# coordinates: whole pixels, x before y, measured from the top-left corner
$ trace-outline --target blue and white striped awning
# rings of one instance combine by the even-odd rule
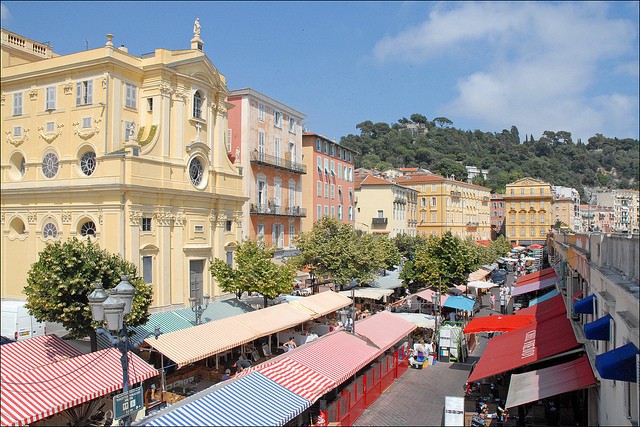
[[[254,372],[246,376],[230,381],[221,388],[214,388],[211,393],[173,409],[169,407],[160,415],[144,424],[150,426],[282,426],[311,406],[311,402],[294,393],[258,372]],[[260,392],[260,397],[256,396],[256,392]]]

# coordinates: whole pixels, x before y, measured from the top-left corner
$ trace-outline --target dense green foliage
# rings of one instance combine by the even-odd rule
[[[271,261],[276,248],[270,247],[265,247],[260,243],[248,239],[239,244],[235,252],[235,268],[230,267],[225,261],[215,258],[210,267],[211,274],[218,282],[224,292],[234,292],[239,299],[243,292],[257,292],[265,296],[264,307],[267,307],[267,299],[272,299],[283,293],[289,293],[293,291],[293,285],[295,277],[295,268],[292,264],[277,265]]]
[[[466,283],[469,274],[483,265],[495,262],[498,257],[505,256],[509,252],[511,245],[503,236],[494,241],[487,247],[475,244],[472,239],[463,240],[448,231],[440,236],[418,237],[398,236],[393,239],[400,251],[407,259],[400,277],[407,283],[412,292],[427,286],[438,288],[441,286],[441,291],[445,291],[448,287]]]
[[[291,259],[300,268],[307,266],[312,270],[315,275],[330,279],[338,285],[343,286],[354,280],[362,284],[370,282],[380,270],[396,265],[400,262],[400,255],[394,244],[385,236],[356,232],[352,225],[341,222],[329,217],[324,217],[314,223],[313,229],[309,232],[297,236],[296,244],[301,254]]]
[[[448,176],[455,175],[456,179],[466,178],[465,165],[489,170],[488,180],[480,178],[473,183],[487,186],[498,192],[503,192],[506,184],[527,176],[542,179],[552,184],[576,188],[584,197],[584,187],[600,187],[638,189],[639,163],[639,140],[611,138],[598,134],[590,138],[586,144],[581,141],[574,142],[569,131],[545,131],[539,139],[526,135],[523,142],[516,126],[498,133],[455,129],[451,121],[444,117],[438,117],[431,121],[419,114],[413,114],[410,119],[402,118],[395,124],[363,122],[355,126],[360,130],[360,135],[351,134],[341,138],[340,144],[359,152],[354,166],[382,170],[392,167],[421,167],[436,173]]]
[[[48,244],[40,254],[38,261],[33,264],[28,272],[27,285],[24,290],[27,297],[27,308],[39,321],[59,322],[67,329],[72,337],[77,338],[88,336],[92,337],[92,348],[95,341],[95,327],[87,297],[93,291],[95,282],[101,281],[105,290],[115,287],[120,281],[120,275],[129,275],[129,281],[136,289],[131,312],[125,319],[128,325],[135,326],[146,323],[149,316],[148,309],[152,299],[152,287],[137,275],[137,270],[134,264],[104,250],[90,240],[82,241],[72,238],[66,241],[56,241]]]

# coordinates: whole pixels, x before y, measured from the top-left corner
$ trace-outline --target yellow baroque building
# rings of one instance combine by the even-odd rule
[[[232,262],[236,242],[242,238],[242,177],[227,156],[227,129],[228,91],[225,78],[201,50],[204,44],[196,32],[187,49],[173,51],[162,49],[140,56],[131,55],[124,46],[116,48],[109,33],[103,47],[65,55],[53,54],[51,47],[2,29],[2,70],[1,116],[3,137],[1,154],[2,182],[1,205],[2,245],[1,252],[2,298],[22,299],[28,270],[48,242],[76,237],[83,239],[92,238],[102,247],[134,263],[146,281],[153,284],[153,308],[165,309],[187,305],[190,296],[206,293],[216,296],[220,291],[208,271],[210,260],[220,258]]]
[[[549,183],[533,178],[527,177],[506,185],[506,189],[504,194],[506,221],[506,237],[513,243],[521,245],[542,244],[546,243],[546,237],[554,221],[554,197]]]

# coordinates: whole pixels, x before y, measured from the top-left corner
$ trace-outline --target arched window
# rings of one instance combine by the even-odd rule
[[[50,222],[48,224],[47,222],[43,228],[43,232],[42,233],[44,238],[54,238],[54,240],[57,236],[57,229],[56,225]]]
[[[202,109],[203,99],[201,94],[199,90],[194,93],[193,100],[193,117],[201,119],[202,117]]]
[[[48,178],[53,178],[57,174],[59,167],[58,157],[55,153],[49,152],[44,156],[42,164],[43,174]]]
[[[202,163],[198,157],[191,158],[189,165],[189,175],[191,182],[194,186],[198,187],[202,184],[204,173],[204,168]]]
[[[95,170],[96,166],[96,154],[92,151],[88,151],[81,156],[80,162],[80,166],[82,171],[84,175],[89,176],[93,174]]]
[[[94,222],[90,221],[87,221],[82,224],[80,232],[81,236],[86,237],[86,236],[90,236],[94,237],[96,232],[96,227]]]

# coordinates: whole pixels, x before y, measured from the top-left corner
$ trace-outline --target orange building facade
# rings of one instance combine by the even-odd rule
[[[229,109],[228,154],[231,160],[242,169],[245,194],[250,198],[244,207],[244,217],[251,219],[243,223],[243,238],[254,240],[262,240],[267,246],[275,246],[281,254],[295,247],[295,236],[301,231],[303,218],[308,214],[302,206],[303,177],[306,173],[306,168],[302,163],[302,121],[306,115],[252,89],[247,88],[231,91],[228,100],[234,107]]]
[[[330,216],[347,223],[354,224],[354,163],[356,152],[350,149],[343,147],[323,136],[313,133],[303,133],[302,140],[303,162],[307,167],[307,173],[302,178],[302,186],[304,190],[302,196],[302,205],[307,214],[302,225],[302,232],[311,231],[313,223],[324,216]]]

